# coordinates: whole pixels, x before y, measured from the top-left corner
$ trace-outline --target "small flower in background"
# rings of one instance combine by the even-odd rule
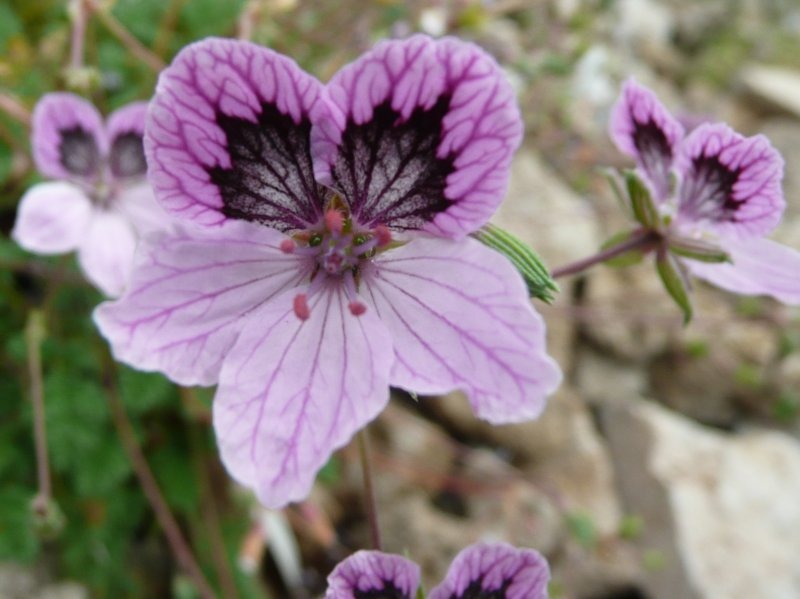
[[[550,574],[547,562],[538,552],[530,549],[519,549],[505,543],[478,543],[465,548],[456,556],[443,582],[427,593],[427,599],[468,599],[482,597],[494,599],[546,599]],[[395,599],[412,599],[416,597],[420,581],[420,569],[417,564],[400,556],[374,551],[359,551],[337,565],[328,578],[328,589],[324,599],[357,599],[363,597],[385,597]]]
[[[154,199],[151,188],[145,179],[146,165],[142,141],[147,104],[143,101],[129,104],[112,113],[105,124],[95,107],[80,97],[67,93],[52,93],[44,96],[36,105],[32,119],[32,151],[40,174],[55,180],[35,185],[26,192],[20,203],[12,236],[24,249],[41,254],[58,254],[77,250],[79,263],[87,278],[108,296],[119,296],[128,282],[138,235],[166,226],[167,216]]]
[[[768,295],[788,304],[800,304],[800,252],[764,237],[780,222],[785,205],[781,185],[784,161],[763,135],[744,137],[722,123],[702,123],[685,136],[683,126],[666,109],[650,90],[629,79],[612,113],[610,133],[618,148],[636,160],[638,171],[626,173],[627,192],[619,193],[643,228],[616,240],[638,250],[655,250],[660,274],[670,292],[684,310],[687,320],[691,313],[688,295],[688,273],[728,290],[741,294]]]
[[[544,322],[531,306],[523,279],[505,257],[467,236],[486,223],[506,192],[511,157],[521,138],[522,125],[512,90],[495,62],[475,45],[416,36],[404,41],[383,42],[341,71],[325,87],[284,56],[250,43],[212,38],[186,47],[162,74],[149,116],[145,141],[151,182],[162,205],[180,218],[200,226],[150,237],[144,242],[129,292],[120,301],[99,306],[94,318],[119,359],[141,369],[161,371],[183,385],[219,383],[214,403],[214,422],[223,461],[236,479],[255,490],[263,504],[274,508],[306,496],[321,465],[387,405],[390,384],[424,395],[464,389],[477,415],[495,424],[537,418],[562,375],[545,350]]]

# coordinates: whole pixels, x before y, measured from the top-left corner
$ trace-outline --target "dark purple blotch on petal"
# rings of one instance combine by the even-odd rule
[[[99,149],[93,134],[80,126],[59,130],[60,140],[58,148],[59,154],[59,161],[66,171],[73,175],[84,177],[91,177],[96,171],[99,164]]]
[[[668,193],[669,175],[673,157],[672,148],[662,128],[652,119],[644,123],[639,122],[634,119],[633,141],[644,169],[649,174],[657,188],[658,197],[664,197]]]
[[[206,169],[213,183],[219,187],[223,203],[222,213],[227,217],[260,223],[284,231],[305,228],[318,220],[322,213],[323,190],[314,180],[309,141],[310,124],[306,119],[297,124],[290,116],[282,114],[274,105],[264,104],[257,122],[217,113],[216,122],[226,135],[232,168],[212,167]]]
[[[379,589],[360,590],[355,588],[353,591],[353,595],[355,599],[412,599],[412,596],[398,588],[392,581],[383,580],[383,587]]]
[[[731,169],[724,165],[717,156],[708,156],[702,155],[692,160],[691,170],[683,184],[681,190],[680,207],[682,212],[690,215],[694,218],[706,218],[717,221],[740,222],[737,212],[745,202],[747,198],[735,198],[733,188],[741,173],[741,168]]]
[[[332,170],[333,186],[344,195],[356,220],[363,226],[382,224],[400,230],[419,229],[453,204],[445,196],[446,179],[454,170],[455,155],[437,157],[437,149],[442,138],[443,120],[450,107],[450,97],[443,94],[429,110],[419,107],[405,120],[387,102],[375,108],[372,120],[360,125],[350,121],[343,132],[339,155]]]
[[[146,161],[143,146],[143,139],[141,134],[134,132],[127,132],[116,136],[112,143],[109,158],[109,167],[113,175],[118,178],[138,177],[143,176],[146,172]]]

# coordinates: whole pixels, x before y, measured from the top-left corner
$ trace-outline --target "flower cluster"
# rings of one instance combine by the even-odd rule
[[[161,204],[185,225],[144,239],[129,290],[119,301],[99,306],[94,318],[119,359],[141,369],[162,371],[180,384],[218,384],[212,413],[223,462],[238,481],[254,489],[265,506],[277,507],[304,497],[330,454],[379,413],[388,401],[390,385],[423,395],[463,389],[477,415],[496,424],[538,417],[562,375],[545,350],[544,323],[531,306],[523,279],[506,258],[470,237],[492,214],[506,192],[511,158],[521,139],[522,125],[512,89],[495,61],[476,46],[450,38],[417,37],[380,43],[323,85],[281,54],[246,42],[210,38],[183,49],[161,76],[148,116],[145,139],[150,181]]]
[[[505,543],[479,543],[463,549],[455,558],[444,580],[427,594],[427,599],[467,599],[476,598],[499,599],[547,599],[547,584],[550,576],[548,564],[538,552],[528,549],[518,549]],[[329,587],[324,599],[355,599],[371,597],[375,598],[410,599],[416,598],[420,582],[420,569],[414,562],[402,557],[375,551],[359,551],[338,564],[328,579]]]
[[[95,107],[80,97],[67,93],[52,93],[43,97],[34,109],[32,123],[32,150],[40,174],[55,180],[32,186],[22,198],[12,236],[24,248],[40,254],[58,254],[77,250],[79,263],[87,278],[108,296],[120,296],[129,281],[138,236],[167,226],[168,217],[155,201],[150,187],[145,180],[146,165],[142,141],[147,105],[144,101],[129,104],[112,113],[105,124]]]
[[[669,113],[651,90],[629,80],[613,110],[610,128],[612,138],[619,149],[636,160],[637,173],[628,177],[628,196],[633,214],[643,227],[631,235],[639,249],[656,249],[660,272],[673,296],[688,309],[688,300],[683,293],[686,274],[692,274],[725,289],[741,294],[768,295],[789,304],[800,304],[800,252],[766,238],[781,219],[785,204],[781,187],[784,160],[763,135],[744,137],[722,123],[704,123],[687,134],[680,122]]]

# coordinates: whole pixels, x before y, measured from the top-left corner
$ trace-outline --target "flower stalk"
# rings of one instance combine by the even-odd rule
[[[380,551],[382,546],[378,519],[377,506],[373,483],[369,451],[369,446],[366,427],[357,433],[357,441],[361,463],[363,483],[364,499],[366,514],[369,525],[371,538],[371,545],[373,549]]]
[[[43,312],[39,309],[32,309],[28,316],[25,332],[28,368],[30,384],[30,394],[33,411],[34,439],[37,468],[38,491],[34,501],[34,509],[40,516],[47,510],[51,500],[51,478],[48,453],[41,355],[41,345],[45,335],[45,321]]]
[[[644,253],[651,251],[659,244],[660,236],[655,232],[642,229],[632,233],[627,239],[604,249],[595,254],[555,269],[551,273],[552,278],[559,278],[580,273],[598,264],[611,260],[629,252],[636,251]]]

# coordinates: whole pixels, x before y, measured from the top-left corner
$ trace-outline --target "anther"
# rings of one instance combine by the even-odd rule
[[[307,302],[307,295],[302,293],[295,296],[293,300],[293,308],[294,312],[298,319],[302,321],[307,320],[310,316],[310,309]]]
[[[344,225],[344,218],[341,212],[337,210],[331,209],[326,211],[324,218],[326,228],[332,232],[341,233]]]
[[[359,301],[356,300],[349,302],[349,309],[352,315],[357,316],[364,314],[367,310],[367,306],[363,303]]]
[[[289,238],[282,240],[279,247],[281,251],[286,254],[292,254],[296,248],[296,246],[293,240]]]
[[[379,247],[383,247],[387,245],[392,241],[392,237],[391,232],[385,225],[379,224],[373,229],[375,237],[377,240]]]

